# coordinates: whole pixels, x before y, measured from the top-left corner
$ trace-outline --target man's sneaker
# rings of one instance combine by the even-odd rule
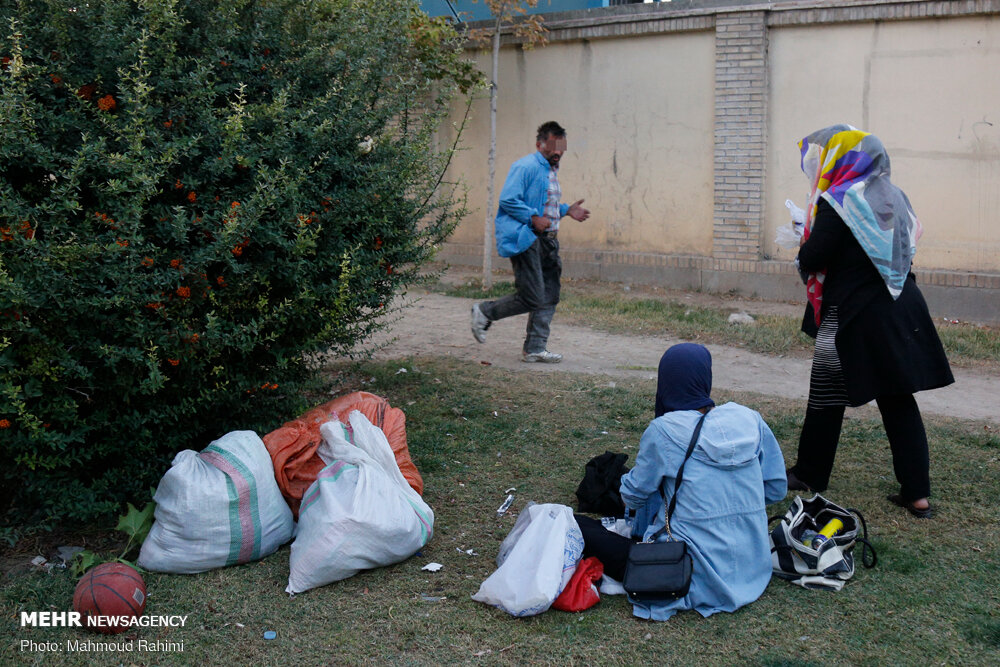
[[[522,358],[523,362],[559,363],[563,358],[561,354],[549,352],[548,350],[541,350],[543,351],[532,353],[523,353]]]
[[[492,322],[482,313],[478,304],[474,304],[471,309],[471,330],[473,335],[477,342],[484,343],[486,339],[486,332]]]

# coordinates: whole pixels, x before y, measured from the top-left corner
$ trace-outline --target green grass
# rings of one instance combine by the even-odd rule
[[[792,318],[774,315],[756,315],[754,326],[745,326],[729,323],[730,310],[708,308],[659,299],[616,295],[610,298],[600,295],[582,295],[567,291],[560,302],[559,320],[577,324],[588,324],[615,333],[655,336],[669,335],[690,341],[743,347],[756,352],[775,356],[809,352],[813,341],[799,331],[799,321]]]
[[[558,312],[560,322],[588,326],[614,333],[657,336],[671,336],[695,342],[741,347],[757,353],[775,356],[811,356],[814,341],[800,331],[801,316],[774,315],[768,314],[754,315],[755,324],[751,326],[731,324],[727,321],[733,309],[693,305],[668,294],[652,296],[639,290],[634,293],[624,293],[607,285],[585,281],[576,281],[563,287]],[[936,325],[950,362],[957,367],[986,367],[1000,371],[1000,328],[938,321]],[[507,281],[495,282],[490,290],[483,291],[479,279],[472,279],[463,284],[428,283],[428,289],[450,296],[481,299],[498,297],[514,292],[513,282]]]
[[[965,323],[937,323],[937,328],[949,358],[956,360],[963,365],[972,365],[983,360],[995,364],[1000,362],[1000,330],[993,327],[983,327]]]
[[[183,654],[62,654],[57,657],[19,652],[19,640],[64,642],[88,636],[68,628],[19,628],[20,611],[69,609],[75,582],[66,571],[43,572],[22,567],[4,577],[1,590],[0,664],[397,664],[682,664],[809,665],[848,664],[1000,664],[1000,550],[996,534],[1000,437],[980,423],[928,418],[936,519],[918,522],[883,498],[896,490],[887,443],[876,410],[849,410],[828,498],[864,512],[880,559],[875,570],[860,570],[840,593],[809,591],[775,579],[758,601],[736,612],[704,618],[688,611],[663,624],[636,620],[623,597],[605,597],[598,606],[578,615],[554,611],[520,620],[469,599],[493,569],[498,546],[527,500],[575,505],[574,492],[589,458],[606,450],[627,452],[633,464],[638,440],[652,414],[653,382],[556,373],[514,372],[444,359],[420,358],[335,368],[345,389],[372,390],[406,411],[409,448],[426,481],[425,498],[436,513],[434,537],[419,555],[395,566],[378,569],[291,598],[283,592],[288,576],[288,546],[262,562],[191,576],[147,574],[148,614],[187,614],[186,628],[139,630],[135,636],[150,640],[184,641]],[[737,400],[760,411],[772,427],[788,458],[793,458],[804,405],[799,402],[747,394],[718,393],[716,401]],[[498,520],[494,514],[509,487],[517,487],[513,510]],[[437,574],[419,569],[432,560],[445,565]],[[771,514],[783,513],[788,501],[771,506]],[[276,641],[262,640],[264,630],[277,631]]]

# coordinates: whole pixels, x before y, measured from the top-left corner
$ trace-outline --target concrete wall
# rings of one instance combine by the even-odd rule
[[[774,228],[783,220],[785,198],[804,199],[807,186],[799,171],[795,142],[816,128],[837,122],[848,122],[879,135],[892,158],[893,181],[907,192],[925,230],[915,264],[922,269],[1000,272],[1000,20],[993,16],[825,26],[817,40],[817,29],[807,26],[771,29],[770,34],[771,81],[767,202],[765,218],[765,256],[794,257],[794,252],[773,247]],[[835,66],[831,67],[830,56],[835,53]]]
[[[634,250],[663,253],[712,254],[712,227],[704,223],[712,217],[713,138],[711,109],[713,40],[710,33],[686,33],[667,40],[653,35],[626,40],[600,40],[553,44],[529,52],[513,47],[501,51],[497,136],[497,193],[513,160],[535,150],[535,129],[546,120],[558,120],[567,130],[568,147],[559,176],[565,202],[583,198],[594,217],[582,225],[566,217],[561,224],[562,243],[573,247]],[[464,137],[465,150],[453,160],[453,173],[461,174],[479,208],[454,234],[452,242],[481,243],[486,194],[489,117],[489,99],[480,99],[474,104],[471,121]],[[489,70],[490,54],[479,54],[480,67]]]
[[[549,45],[527,51],[507,37],[501,54],[499,89],[497,191],[512,160],[534,150],[534,128],[552,118],[567,126],[569,146],[560,175],[565,201],[584,197],[593,217],[583,224],[565,218],[559,232],[566,275],[724,291],[731,289],[768,298],[802,300],[802,288],[790,262],[795,252],[774,246],[775,229],[787,221],[786,197],[803,204],[808,185],[799,170],[796,142],[812,130],[845,121],[878,134],[892,157],[894,181],[908,193],[925,230],[914,266],[932,309],[940,315],[1000,323],[1000,0],[799,2],[716,2],[708,8],[691,3],[634,5],[548,15]],[[482,264],[490,116],[487,99],[477,100],[451,173],[467,183],[473,211],[442,250],[442,258],[457,263]],[[484,72],[489,70],[489,53],[475,53]]]

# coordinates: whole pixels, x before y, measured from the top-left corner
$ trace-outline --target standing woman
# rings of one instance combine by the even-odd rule
[[[816,338],[807,410],[799,443],[797,463],[787,472],[789,489],[822,491],[827,488],[839,439],[845,406],[860,406],[874,399],[881,413],[900,490],[887,499],[919,518],[931,518],[928,444],[914,392],[948,385],[954,381],[944,350],[910,268],[921,227],[904,192],[890,182],[889,158],[879,138],[844,124],[818,130],[799,142],[802,169],[811,184],[807,223],[797,262],[803,275],[807,275],[807,307],[801,330]]]

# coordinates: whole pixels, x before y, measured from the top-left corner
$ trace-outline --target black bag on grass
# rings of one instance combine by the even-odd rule
[[[584,477],[575,493],[579,502],[578,511],[610,517],[624,517],[625,508],[619,492],[621,477],[629,471],[625,463],[629,455],[622,453],[614,453],[607,451],[603,454],[595,457],[586,464]]]

